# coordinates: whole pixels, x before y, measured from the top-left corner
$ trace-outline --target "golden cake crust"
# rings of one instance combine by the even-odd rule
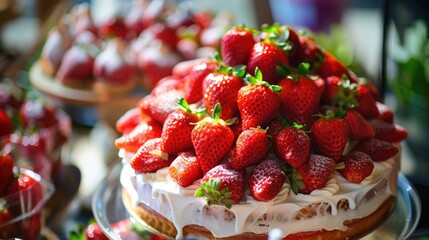
[[[303,240],[307,239],[311,240],[322,239],[358,239],[366,235],[376,229],[391,213],[396,203],[396,196],[391,196],[385,200],[376,211],[365,217],[357,219],[348,220],[343,223],[349,228],[347,231],[335,230],[327,231],[327,230],[303,232],[288,235],[284,240],[293,240],[298,239]],[[140,203],[137,208],[133,207],[131,201],[129,194],[123,189],[123,201],[128,211],[130,211],[141,219],[152,228],[166,236],[173,238],[177,235],[177,230],[172,222],[154,210],[144,204]],[[191,235],[214,240],[247,240],[251,239],[258,240],[267,240],[267,234],[244,233],[239,235],[222,238],[217,238],[212,235],[209,230],[201,226],[193,225],[188,225],[183,228],[183,235],[187,236]]]

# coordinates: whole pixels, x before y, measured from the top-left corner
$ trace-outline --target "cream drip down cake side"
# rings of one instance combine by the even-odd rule
[[[178,239],[191,235],[212,239],[266,239],[269,231],[275,228],[281,229],[283,239],[335,239],[360,237],[370,232],[387,218],[396,202],[397,175],[400,170],[400,142],[408,136],[407,130],[394,123],[393,111],[380,102],[380,96],[373,84],[356,76],[328,52],[321,48],[313,38],[297,33],[291,26],[265,25],[259,30],[234,26],[222,36],[219,57],[212,59],[200,59],[176,64],[171,76],[163,78],[148,95],[119,119],[116,128],[123,135],[114,141],[124,162],[120,180],[123,187],[123,199],[129,210],[162,234]]]

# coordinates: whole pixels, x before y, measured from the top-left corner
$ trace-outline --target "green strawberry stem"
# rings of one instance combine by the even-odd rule
[[[246,65],[237,65],[232,67],[230,66],[226,66],[222,64],[220,64],[220,65],[216,71],[216,72],[226,74],[230,74],[236,77],[242,78],[245,76],[246,70]]]
[[[255,75],[253,76],[249,74],[246,75],[245,79],[244,79],[247,85],[254,84],[260,84],[264,86],[269,87],[272,91],[276,92],[280,92],[281,91],[281,87],[277,85],[272,85],[267,82],[263,80],[263,75],[259,68],[257,66],[255,69]]]
[[[283,165],[283,170],[286,174],[286,177],[289,179],[291,186],[292,191],[296,194],[298,194],[299,190],[305,188],[305,184],[300,180],[302,180],[302,176],[296,171],[296,169],[289,166],[285,164],[281,164]]]
[[[187,101],[183,98],[179,98],[178,100],[177,98],[177,103],[179,106],[179,108],[183,109],[183,110],[193,114],[199,115],[203,115],[206,114],[206,109],[192,109],[189,105]]]
[[[233,200],[231,199],[230,198],[232,194],[233,193],[229,192],[227,188],[220,190],[219,189],[221,185],[221,180],[217,178],[209,178],[209,182],[203,182],[201,183],[201,187],[196,190],[194,194],[194,196],[199,197],[205,197],[205,199],[208,205],[223,205],[228,208],[232,208],[231,207],[233,203]]]
[[[271,43],[282,49],[283,51],[287,52],[291,50],[293,46],[292,45],[289,41],[288,42],[290,36],[290,32],[288,28],[280,25],[279,23],[273,23],[275,24],[271,25],[266,24],[262,25],[262,32],[266,33],[266,35],[261,37],[264,42],[266,42]]]
[[[333,101],[334,105],[345,108],[354,108],[358,106],[359,104],[357,99],[358,95],[356,89],[357,91],[358,85],[354,83],[353,83],[348,79],[343,77],[342,79],[343,80],[338,83],[338,90]]]

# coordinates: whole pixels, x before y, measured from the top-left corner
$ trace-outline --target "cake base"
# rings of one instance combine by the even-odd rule
[[[395,206],[397,197],[391,196],[385,200],[376,211],[365,217],[357,219],[348,220],[343,223],[349,228],[347,231],[333,230],[329,231],[325,230],[318,231],[304,232],[291,234],[282,239],[284,240],[307,239],[315,240],[318,239],[358,239],[368,234],[374,230],[389,217]],[[122,194],[124,204],[127,210],[135,216],[139,218],[147,224],[153,231],[174,239],[178,233],[177,230],[172,222],[160,214],[144,204],[140,203],[137,207],[134,207],[128,194],[124,188]],[[188,225],[183,228],[183,236],[195,236],[207,239],[220,240],[246,240],[250,239],[259,240],[267,240],[267,234],[243,233],[239,235],[229,237],[221,238],[214,237],[206,228],[195,225]]]

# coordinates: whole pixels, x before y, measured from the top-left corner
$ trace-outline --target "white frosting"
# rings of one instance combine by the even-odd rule
[[[337,172],[324,188],[313,191],[310,195],[296,194],[291,191],[289,183],[285,183],[283,189],[273,200],[266,202],[260,202],[253,199],[247,190],[243,201],[228,209],[223,206],[208,206],[203,198],[193,197],[195,191],[199,186],[199,181],[186,188],[181,187],[168,176],[168,168],[159,169],[156,173],[136,175],[128,163],[129,154],[121,153],[124,160],[124,167],[121,174],[121,183],[130,195],[134,204],[143,203],[155,210],[174,223],[178,231],[177,239],[183,238],[181,229],[188,224],[195,224],[203,226],[210,230],[215,237],[224,237],[231,236],[246,232],[267,233],[272,229],[279,228],[283,233],[283,237],[293,233],[319,230],[323,229],[330,230],[338,229],[343,231],[348,228],[342,224],[345,220],[359,218],[367,216],[373,212],[391,195],[396,195],[396,180],[399,167],[399,158],[395,157],[383,162],[374,162],[375,167],[371,175],[359,184],[355,184],[348,181]],[[298,212],[311,204],[315,206],[314,217],[302,216],[296,220]],[[346,212],[336,206],[342,199],[346,199],[350,208]],[[326,212],[329,207],[331,213]],[[365,197],[373,194],[371,198]]]

